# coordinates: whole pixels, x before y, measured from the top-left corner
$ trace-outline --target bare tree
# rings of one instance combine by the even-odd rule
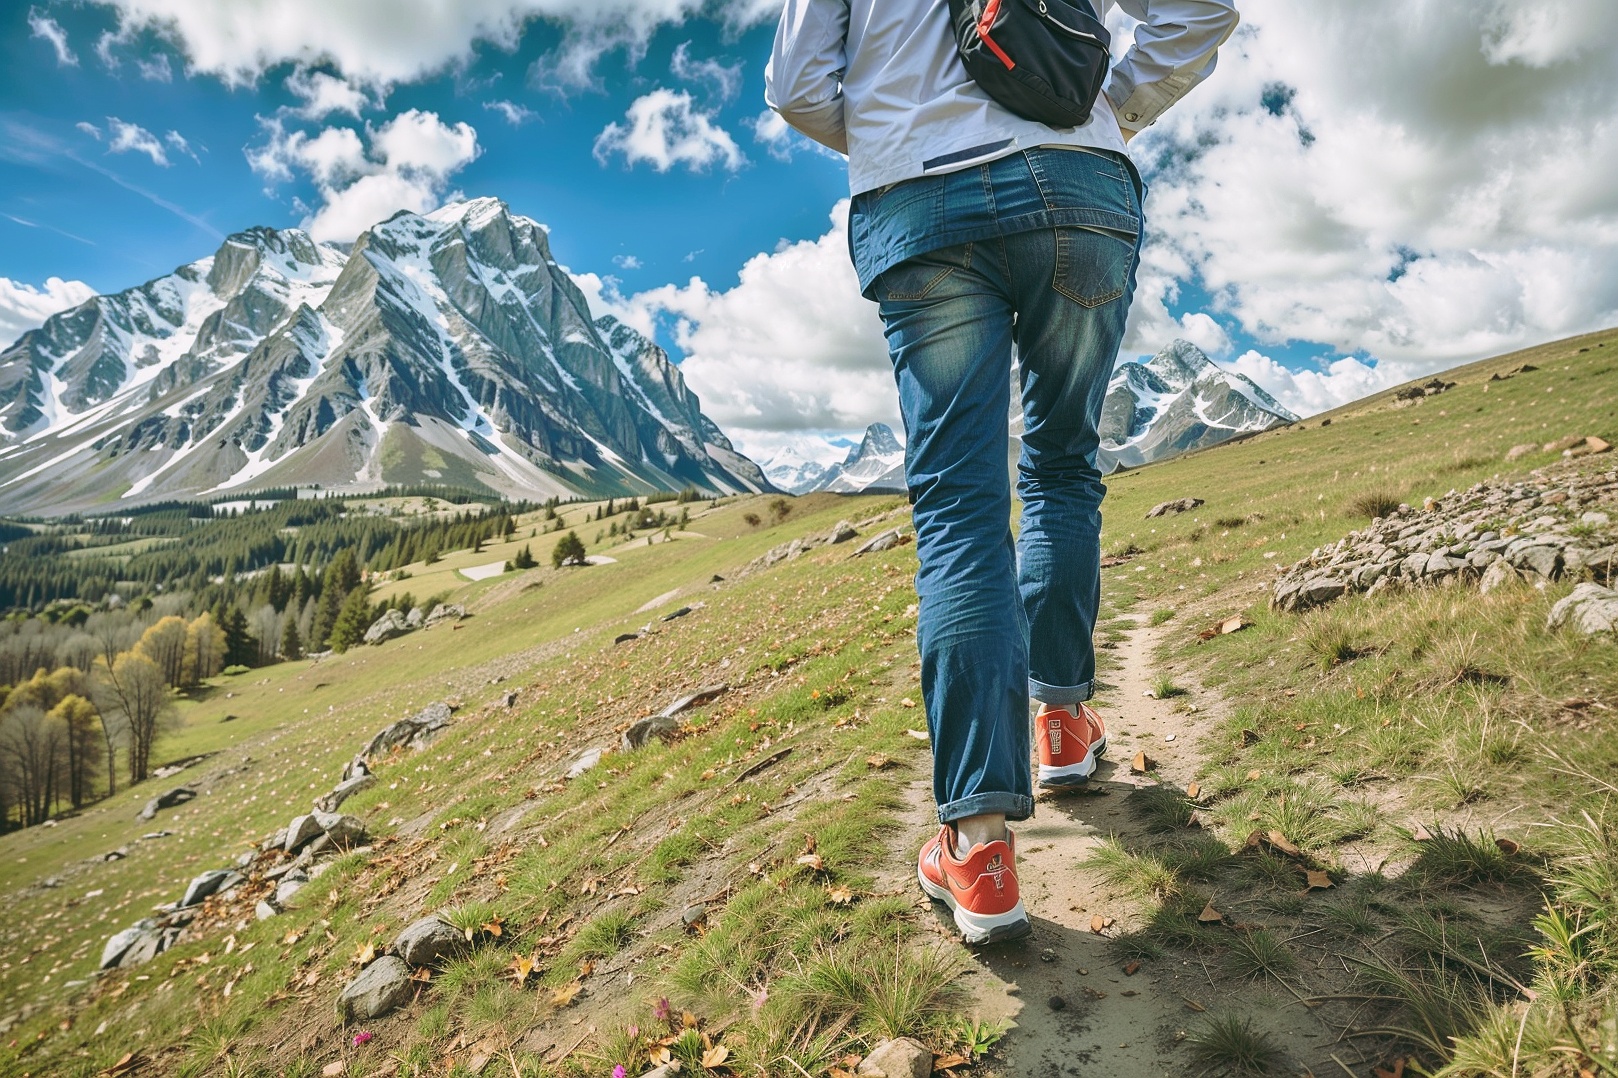
[[[129,613],[120,612],[98,612],[90,616],[83,627],[85,633],[95,639],[99,657],[110,666],[119,654],[132,648],[140,635],[140,628]]]
[[[255,609],[250,618],[251,632],[257,639],[259,660],[262,665],[274,662],[278,656],[279,644],[283,634],[282,616],[273,605],[266,603]]]
[[[25,826],[37,825],[49,817],[51,804],[57,799],[59,783],[65,766],[60,724],[51,721],[40,708],[27,704],[7,709],[0,717],[0,757],[11,777],[22,812],[22,821]]]
[[[98,695],[102,697],[99,709],[104,717],[115,712],[121,722],[127,754],[127,763],[131,784],[143,781],[148,775],[152,748],[172,713],[172,703],[164,674],[152,660],[137,651],[120,655],[109,668],[98,662]]]
[[[65,753],[65,773],[68,799],[75,810],[91,800],[93,780],[98,769],[97,748],[100,738],[100,717],[92,702],[79,694],[68,694],[47,713],[47,719],[60,725]]]
[[[94,636],[85,632],[75,632],[58,646],[57,653],[58,661],[63,665],[73,667],[87,674],[92,670],[95,659],[100,652],[100,644]]]

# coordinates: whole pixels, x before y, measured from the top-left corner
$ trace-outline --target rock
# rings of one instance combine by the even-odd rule
[[[1585,437],[1578,435],[1568,435],[1544,444],[1541,448],[1543,452],[1560,454],[1565,450],[1570,449],[1585,442]]]
[[[1592,583],[1586,582],[1576,585],[1571,594],[1554,604],[1550,612],[1547,624],[1548,630],[1555,630],[1566,626],[1586,635],[1608,632],[1618,632],[1618,591]]]
[[[277,886],[273,900],[274,906],[280,909],[286,908],[300,891],[307,885],[307,879],[285,879]]]
[[[1205,504],[1203,499],[1191,497],[1187,497],[1161,503],[1153,507],[1146,515],[1147,519],[1157,518],[1169,515],[1190,511]]]
[[[577,778],[598,764],[605,751],[603,747],[597,746],[585,750],[575,758],[565,773],[565,778],[570,779]]]
[[[143,919],[134,925],[115,934],[105,944],[98,968],[104,970],[116,967],[124,956],[142,937],[155,929],[155,922],[148,919]]]
[[[498,699],[497,706],[503,709],[511,709],[516,705],[519,695],[516,690],[508,690]]]
[[[1591,526],[1602,527],[1609,525],[1612,519],[1608,513],[1596,511],[1590,511],[1582,514],[1580,518],[1580,523]]]
[[[635,640],[640,638],[641,633],[637,632],[628,632],[617,635],[614,640],[615,645]]]
[[[1560,576],[1562,565],[1562,552],[1553,546],[1537,545],[1526,547],[1509,556],[1510,563],[1518,568],[1535,573],[1547,580],[1553,580]]]
[[[340,994],[337,1005],[340,1016],[346,1020],[375,1018],[388,1012],[408,1001],[412,993],[409,966],[397,956],[384,955],[367,966]]]
[[[1511,462],[1540,451],[1539,445],[1532,443],[1524,443],[1510,447],[1505,456],[1505,460]]]
[[[1479,583],[1479,593],[1486,595],[1505,585],[1521,582],[1521,575],[1505,560],[1501,558],[1492,562],[1484,572]]]
[[[110,862],[123,859],[127,856],[127,848],[121,847],[102,855],[101,860],[105,862]]]
[[[686,907],[682,912],[681,920],[684,926],[688,928],[693,928],[705,922],[707,918],[707,906],[700,904],[695,904]]]
[[[328,793],[315,802],[316,809],[334,813],[348,798],[375,783],[375,776],[368,773],[358,774],[339,783]]]
[[[295,853],[304,845],[320,835],[323,830],[312,814],[295,817],[286,830],[283,847],[288,853]]]
[[[239,855],[234,864],[237,869],[249,868],[256,858],[257,852],[253,850],[248,850]]]
[[[118,968],[131,968],[149,961],[168,948],[179,935],[179,929],[155,930],[144,932],[125,953],[118,963]]]
[[[411,631],[412,627],[408,624],[407,615],[396,608],[391,608],[369,626],[363,636],[363,642],[372,645],[379,645]]]
[[[933,1057],[931,1051],[915,1040],[907,1037],[880,1042],[859,1065],[855,1074],[866,1076],[879,1076],[883,1078],[928,1078],[932,1071]]]
[[[182,908],[199,904],[205,898],[219,890],[226,878],[237,874],[228,870],[210,870],[195,877],[188,886],[180,902]]]
[[[370,768],[368,762],[363,755],[356,755],[344,768],[341,777],[342,781],[347,781],[357,776],[370,774]]]
[[[255,916],[257,920],[265,920],[277,915],[281,911],[270,901],[266,899],[258,902],[255,908]]]
[[[451,619],[458,621],[466,616],[466,611],[464,605],[457,603],[446,604],[442,603],[436,605],[426,617],[424,624],[429,627],[440,622]]]
[[[419,607],[413,607],[406,615],[405,622],[408,629],[414,630],[422,627],[425,621],[426,615],[424,611]]]
[[[459,955],[469,949],[470,945],[464,932],[436,916],[428,916],[420,919],[405,927],[390,949],[411,967],[435,966],[445,959]]]
[[[851,523],[845,520],[841,520],[836,524],[828,535],[826,541],[827,545],[837,545],[857,538],[860,534]]]
[[[658,620],[665,622],[669,622],[686,616],[692,612],[692,607],[688,606],[683,606],[663,616]]]
[[[709,702],[729,690],[727,684],[719,684],[700,688],[695,692],[677,699],[669,704],[658,714],[641,718],[631,725],[622,735],[621,748],[625,751],[632,751],[641,747],[655,737],[666,737],[680,727],[677,716],[690,709]]]
[[[417,748],[425,746],[437,733],[453,721],[452,709],[447,702],[440,701],[429,705],[416,715],[397,721],[377,733],[362,751],[361,755],[369,759],[386,753],[396,747],[407,744]]]
[[[325,811],[317,810],[311,816],[333,845],[340,849],[346,849],[363,844],[369,839],[365,823],[356,816]]]
[[[143,820],[152,820],[158,811],[184,803],[198,796],[194,789],[186,787],[176,787],[159,795],[147,802],[136,818]]]
[[[890,529],[870,539],[853,552],[855,556],[871,553],[884,552],[900,545],[902,536],[900,529]]]

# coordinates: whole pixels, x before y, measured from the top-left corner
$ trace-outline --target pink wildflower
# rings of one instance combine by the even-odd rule
[[[613,1069],[611,1078],[627,1078],[627,1073],[625,1067],[621,1064],[617,1064]]]
[[[360,1031],[353,1036],[352,1042],[355,1047],[360,1047],[367,1043],[373,1039],[373,1034],[369,1031]]]
[[[660,1021],[664,1021],[668,1020],[672,1012],[671,1004],[667,997],[660,997],[654,1005],[653,1014],[654,1019]]]

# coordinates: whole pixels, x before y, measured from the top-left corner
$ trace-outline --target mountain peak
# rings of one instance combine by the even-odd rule
[[[868,426],[859,445],[851,448],[843,463],[844,468],[852,466],[863,460],[875,457],[881,457],[903,452],[903,448],[891,427],[884,423],[876,422]]]

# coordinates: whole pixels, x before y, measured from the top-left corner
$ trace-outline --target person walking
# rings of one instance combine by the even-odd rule
[[[1016,878],[1014,836],[1006,824],[1033,815],[1029,698],[1037,702],[1038,780],[1046,788],[1083,784],[1106,747],[1105,723],[1086,703],[1094,687],[1093,633],[1099,602],[1100,505],[1105,491],[1096,463],[1099,417],[1132,299],[1143,228],[1144,185],[1124,144],[1214,70],[1217,50],[1238,24],[1231,0],[1100,0],[1098,10],[1064,0],[973,0],[970,17],[1009,71],[1016,62],[989,39],[1006,18],[1055,20],[1057,28],[1119,8],[1138,22],[1130,48],[1112,67],[1085,123],[1057,128],[1004,106],[967,73],[947,0],[786,0],[766,74],[766,103],[796,130],[849,157],[849,249],[863,295],[879,304],[907,436],[905,464],[917,540],[918,644],[940,831],[920,850],[917,879],[927,895],[948,905],[964,938],[973,944],[1016,938],[1031,931]],[[1014,359],[1024,428],[1016,484],[1022,506],[1019,534],[1013,543],[1008,446]]]

